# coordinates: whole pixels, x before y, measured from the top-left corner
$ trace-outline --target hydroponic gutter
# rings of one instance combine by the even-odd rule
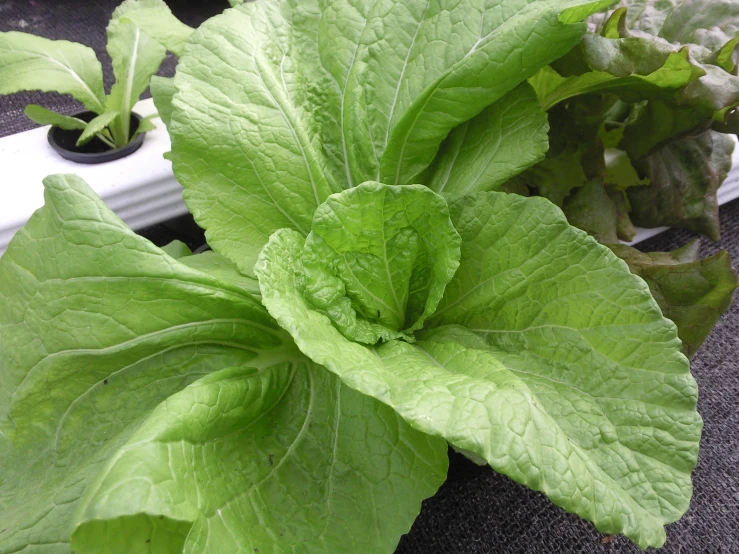
[[[161,120],[154,120],[158,128],[146,134],[146,139],[140,150],[128,157],[112,162],[96,165],[81,165],[62,159],[50,147],[46,138],[48,126],[0,138],[0,165],[4,176],[0,189],[0,254],[4,251],[13,235],[22,227],[35,210],[43,205],[43,177],[59,173],[73,173],[82,177],[123,220],[135,230],[169,220],[188,211],[182,199],[182,188],[176,181],[169,161],[162,156],[171,149],[169,136]],[[732,171],[719,191],[718,197],[720,205],[739,197],[739,147],[734,151]],[[151,115],[156,111],[151,98],[138,103],[133,110],[143,116]],[[640,229],[632,244],[642,241],[661,232],[667,228]]]
[[[162,222],[187,213],[182,197],[182,188],[173,175],[171,163],[162,156],[170,150],[170,141],[164,122],[155,118],[156,129],[147,133],[143,146],[132,155],[115,161],[96,165],[83,165],[64,160],[52,150],[47,140],[48,126],[0,138],[0,165],[3,175],[0,191],[0,252],[4,251],[13,235],[22,227],[35,210],[43,205],[43,178],[51,174],[66,173],[77,174],[90,184],[110,208],[114,211],[132,228],[139,229]],[[135,104],[134,111],[143,116],[154,114],[156,110],[151,98]]]

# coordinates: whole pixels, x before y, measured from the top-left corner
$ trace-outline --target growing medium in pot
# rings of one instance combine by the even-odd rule
[[[551,200],[499,190],[547,156],[549,118],[530,79],[581,44],[588,18],[610,3],[579,0],[430,2],[256,1],[237,6],[207,22],[188,39],[174,81],[158,81],[155,94],[172,139],[171,161],[188,205],[215,251],[193,255],[179,244],[160,249],[127,228],[78,177],[57,175],[46,179],[46,204],[18,234],[0,262],[0,457],[6,471],[0,486],[0,548],[14,552],[43,543],[76,553],[392,552],[421,509],[445,479],[449,444],[588,520],[604,533],[624,535],[643,548],[665,544],[665,525],[679,519],[689,506],[702,422],[696,409],[697,389],[675,324],[664,316],[647,283],[607,246],[571,223]]]
[[[146,123],[138,114],[131,112],[131,126],[130,130],[131,140],[121,148],[113,148],[97,136],[82,144],[78,144],[81,136],[84,132],[83,130],[70,130],[55,126],[50,127],[47,137],[50,145],[60,156],[71,161],[88,164],[104,163],[125,157],[137,151],[144,142],[145,131],[139,132],[139,128],[146,128]],[[90,121],[95,117],[94,112],[82,112],[72,116],[83,121]]]

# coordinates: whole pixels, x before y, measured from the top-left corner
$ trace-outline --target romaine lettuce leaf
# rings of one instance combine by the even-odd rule
[[[664,525],[679,518],[688,506],[691,488],[690,473],[696,462],[701,422],[695,408],[697,391],[673,324],[663,317],[643,281],[631,275],[624,263],[586,234],[569,226],[561,213],[548,201],[492,192],[457,198],[450,206],[453,221],[463,240],[460,266],[416,345],[394,340],[369,348],[346,339],[326,316],[314,309],[301,293],[299,279],[305,238],[288,228],[274,233],[255,266],[265,306],[306,355],[338,375],[346,384],[389,405],[416,428],[484,458],[495,469],[549,496],[555,503],[590,520],[603,532],[624,533],[642,547],[664,543]]]
[[[237,284],[238,272],[230,282],[182,264],[127,228],[77,176],[55,176],[45,179],[46,203],[14,238],[0,260],[0,449],[3,470],[0,476],[0,551],[14,552],[29,548],[57,552],[69,552],[72,517],[87,484],[160,402],[202,376],[224,368],[269,366],[286,343],[294,351],[290,338],[280,330],[261,305]]]
[[[341,384],[338,378],[299,354],[293,359],[259,371],[251,368],[229,368],[205,377],[160,404],[106,465],[87,492],[78,512],[72,546],[80,554],[275,552],[392,552],[402,534],[409,530],[423,499],[433,494],[446,476],[446,442],[411,429],[392,409]]]
[[[194,33],[178,67],[172,131],[174,171],[185,189],[185,202],[208,233],[208,242],[249,274],[262,246],[274,230],[288,227],[307,235],[313,212],[330,194],[369,180],[401,185],[414,184],[431,163],[441,143],[453,128],[474,116],[578,43],[586,27],[579,21],[609,4],[610,0],[479,1],[448,2],[381,0],[370,2],[339,0],[332,2],[282,0],[273,2],[248,2],[210,20]],[[217,164],[211,159],[212,149],[218,149]],[[456,40],[438,40],[452,35]]]
[[[511,178],[543,159],[549,146],[547,134],[549,129],[546,113],[539,105],[531,85],[523,83],[498,101],[484,110],[477,116],[455,128],[441,146],[429,177],[423,180],[425,184],[437,193],[452,194],[465,194],[498,189]]]

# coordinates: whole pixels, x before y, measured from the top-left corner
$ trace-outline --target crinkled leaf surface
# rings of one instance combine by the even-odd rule
[[[621,131],[621,138],[616,146],[627,153],[634,164],[661,147],[686,136],[696,135],[706,130],[712,122],[711,117],[712,111],[699,106],[676,108],[672,103],[657,99],[631,105],[631,110],[624,122],[625,126]]]
[[[659,31],[660,36],[671,42],[699,44],[713,50],[718,49],[732,39],[739,36],[739,4],[730,0],[682,0],[672,9],[668,11],[664,22]]]
[[[107,29],[108,40],[107,51],[111,58],[116,81],[107,100],[108,111],[116,111],[120,113],[117,139],[119,146],[129,141],[130,114],[134,105],[148,86],[151,78],[158,69],[166,54],[165,47],[145,33],[136,25],[126,20],[112,19]]]
[[[703,259],[699,258],[699,243],[694,241],[673,252],[660,252],[644,253],[625,245],[610,245],[611,249],[628,264],[631,271],[645,280],[664,315],[673,321],[677,326],[683,352],[689,357],[696,353],[713,327],[730,305],[738,282],[737,274],[732,267],[728,253],[723,251]]]
[[[470,120],[463,123],[453,130],[441,146],[430,177],[424,181],[435,192],[447,194],[463,194],[497,189],[504,183],[522,171],[542,160],[549,146],[548,136],[549,127],[546,114],[538,104],[536,96],[531,86],[524,83]]]
[[[330,317],[345,334],[353,340],[373,344],[380,338],[397,337],[399,331],[411,332],[421,327],[426,318],[432,314],[443,294],[445,286],[452,278],[459,264],[459,237],[450,220],[447,206],[443,198],[422,185],[390,186],[368,182],[357,187],[332,196],[317,209],[302,257],[304,295],[313,306]]]
[[[539,0],[436,2],[421,0],[331,1],[260,0],[243,4],[208,21],[196,31],[178,66],[172,126],[174,171],[185,188],[185,200],[199,222],[207,229],[209,243],[249,274],[260,249],[274,230],[288,227],[308,235],[312,213],[330,194],[374,178],[390,184],[413,184],[430,163],[450,130],[478,113],[576,44],[586,27],[578,22],[611,2],[607,0]],[[455,40],[438,40],[453,35]]]
[[[635,224],[644,227],[674,226],[702,233],[717,241],[719,237],[718,208],[716,193],[731,168],[734,141],[728,136],[712,131],[707,131],[701,135],[674,141],[660,148],[645,158],[635,163],[635,167],[650,180],[652,185],[628,188],[627,193],[631,206],[631,218]]]
[[[618,9],[607,22],[619,17],[623,20],[618,27],[618,37],[603,37],[596,34],[586,36],[582,44],[584,56],[592,69],[620,76],[632,63],[626,63],[632,57],[637,63],[651,65],[669,52],[686,54],[689,64],[702,75],[695,78],[672,99],[660,99],[666,103],[671,119],[682,121],[681,125],[671,134],[666,134],[662,123],[662,134],[651,132],[648,127],[639,129],[632,138],[650,142],[638,148],[631,144],[627,135],[622,148],[629,151],[634,159],[640,158],[660,144],[706,121],[723,121],[728,112],[739,104],[739,79],[735,71],[736,30],[739,23],[739,11],[732,2],[698,0],[682,2],[677,6],[671,6],[672,2],[646,2],[647,9],[653,13],[663,12],[654,21],[656,26],[645,33],[638,28],[631,30],[628,25],[632,20],[628,13]],[[731,28],[733,37],[724,33]],[[707,23],[715,20],[714,26]],[[639,135],[657,135],[644,137]]]
[[[105,97],[102,68],[93,50],[83,45],[66,41],[55,41],[20,32],[0,32],[0,94],[7,94],[28,90],[36,90],[69,94],[78,100],[89,110],[100,113],[104,111]]]
[[[177,19],[163,0],[126,0],[117,7],[112,16],[112,20],[127,20],[134,24],[147,34],[158,41],[174,54],[181,55],[185,44],[194,30]]]
[[[347,387],[335,376],[298,353],[294,359],[261,371],[233,368],[207,376],[163,402],[106,465],[82,502],[72,543],[79,554],[187,553],[322,552],[329,553],[392,552],[419,512],[422,499],[433,494],[446,477],[446,442],[411,429],[392,409]]]
[[[175,82],[180,92],[173,101],[174,110],[170,128],[173,166],[178,179],[186,188],[184,195],[190,209],[206,229],[209,244],[232,259],[246,272],[250,272],[259,250],[274,229],[289,227],[308,234],[313,211],[332,193],[342,189],[327,179],[311,130],[318,126],[314,119],[323,115],[306,107],[309,89],[323,83],[320,79],[311,84],[297,71],[304,55],[306,67],[317,60],[310,60],[317,46],[303,49],[296,46],[312,38],[318,17],[307,10],[316,10],[315,2],[296,3],[295,11],[303,12],[292,27],[292,9],[287,2],[257,1],[231,10],[206,22],[197,30],[179,63]],[[215,148],[218,152],[216,164],[212,158]]]
[[[611,8],[616,9],[626,8],[625,21],[629,28],[651,35],[662,37],[671,42],[686,44],[691,43],[701,45],[713,50],[720,47],[739,33],[739,7],[731,0],[621,0]],[[589,19],[592,28],[602,27],[607,18],[604,14],[596,14]]]
[[[569,226],[561,213],[547,201],[491,192],[462,197],[451,204],[452,219],[463,238],[461,264],[429,324],[441,328],[423,334],[418,345],[392,340],[379,347],[366,347],[345,339],[327,317],[312,309],[300,292],[294,271],[305,243],[301,235],[288,229],[276,232],[264,249],[256,267],[265,306],[307,356],[337,374],[347,385],[389,404],[414,427],[483,457],[493,468],[549,496],[555,503],[592,521],[602,532],[623,533],[643,547],[664,543],[664,525],[678,518],[687,508],[691,491],[690,473],[696,461],[701,421],[695,409],[697,391],[672,323],[663,318],[643,281],[630,275],[624,263],[587,235]]]
[[[391,184],[410,184],[428,166],[441,142],[453,127],[479,113],[482,108],[501,97],[538,69],[566,53],[579,39],[585,27],[575,22],[612,3],[608,1],[593,2],[552,0],[483,3],[476,0],[461,2],[378,2],[369,19],[369,37],[375,42],[368,51],[366,81],[363,92],[367,113],[367,127],[360,122],[352,126],[356,142],[367,128],[378,156],[380,181]],[[441,35],[455,37],[454,41],[438,40]]]
[[[279,355],[277,348],[290,341],[258,303],[240,287],[178,262],[126,227],[78,177],[56,176],[46,178],[46,206],[37,212],[11,242],[0,260],[0,407],[0,522],[0,551],[68,552],[73,512],[87,485],[148,414],[163,400],[205,374],[229,367],[267,365]]]

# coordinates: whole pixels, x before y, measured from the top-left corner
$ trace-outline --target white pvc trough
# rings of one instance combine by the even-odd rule
[[[4,251],[13,235],[22,227],[35,210],[43,205],[43,178],[51,174],[74,173],[83,178],[111,208],[133,229],[139,229],[169,220],[188,211],[182,199],[182,188],[173,175],[171,163],[162,157],[170,148],[169,136],[162,121],[155,119],[156,129],[147,133],[143,146],[135,153],[125,158],[97,165],[83,165],[64,160],[53,151],[47,141],[48,126],[0,138],[0,167],[4,176],[0,188],[0,254]],[[718,195],[719,203],[723,204],[739,197],[739,147],[734,151],[732,171],[720,189]],[[145,117],[156,112],[153,101],[149,98],[138,103],[133,110]],[[632,245],[662,232],[667,228],[639,229]]]

